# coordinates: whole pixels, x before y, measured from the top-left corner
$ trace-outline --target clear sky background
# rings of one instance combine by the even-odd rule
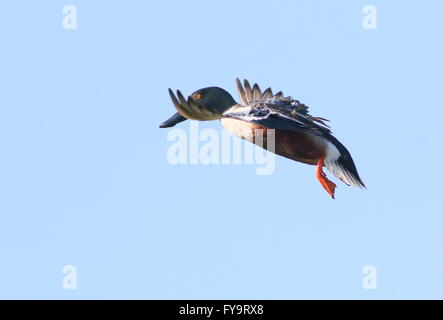
[[[195,298],[268,299],[331,298],[336,299],[443,298],[442,162],[442,20],[443,4],[438,1],[194,1],[108,1],[60,0],[56,1],[3,1],[0,7],[0,293],[0,298],[79,299],[101,298],[170,299]],[[349,149],[368,188],[365,192],[338,182],[336,200],[331,200],[315,178],[315,168],[278,157],[274,175],[257,177],[254,165],[171,165],[165,156],[172,142],[166,140],[168,130],[157,126],[175,112],[166,90],[170,87],[188,94],[201,87],[217,85],[235,94],[235,77],[245,78],[291,95],[309,106],[312,114],[330,119],[333,132]],[[62,7],[71,4],[78,9],[78,30],[64,30]],[[377,6],[377,30],[363,29],[363,6],[369,4]],[[66,291],[62,285],[64,265],[76,266],[78,289]],[[364,265],[377,267],[377,289],[368,291],[362,287]],[[218,121],[200,124],[200,128],[222,129]],[[189,131],[189,121],[177,126]]]

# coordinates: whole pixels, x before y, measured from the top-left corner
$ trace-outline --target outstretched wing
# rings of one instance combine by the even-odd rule
[[[329,127],[325,123],[326,119],[312,116],[308,113],[308,107],[291,97],[285,97],[281,91],[275,94],[272,93],[272,89],[268,88],[262,92],[257,84],[251,87],[248,81],[244,79],[244,88],[239,79],[237,79],[237,87],[241,102],[242,103],[233,107],[224,112],[223,116],[240,120],[256,123],[268,128],[289,130],[296,131],[309,129],[318,134],[331,134]]]

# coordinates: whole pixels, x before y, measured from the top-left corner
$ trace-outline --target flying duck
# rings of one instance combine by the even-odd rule
[[[268,88],[262,92],[257,84],[252,85],[244,79],[244,86],[238,78],[236,82],[241,103],[236,102],[229,92],[219,87],[209,87],[200,89],[191,94],[186,100],[178,89],[177,96],[169,89],[170,98],[178,112],[161,124],[160,128],[171,127],[187,119],[205,121],[219,119],[223,127],[232,134],[253,143],[257,144],[256,134],[259,130],[262,136],[260,146],[269,145],[267,139],[274,138],[274,150],[269,150],[281,156],[317,167],[316,176],[320,183],[330,196],[334,199],[336,184],[329,180],[323,171],[323,167],[327,168],[331,173],[347,185],[351,185],[361,188],[366,188],[359,175],[351,155],[344,145],[333,136],[324,118],[311,116],[308,112],[308,107],[289,96],[284,96],[281,91],[275,94]],[[272,136],[269,129],[273,129]]]

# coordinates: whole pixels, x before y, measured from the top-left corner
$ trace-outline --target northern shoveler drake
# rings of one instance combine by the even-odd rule
[[[224,128],[234,135],[254,143],[257,129],[263,130],[262,146],[266,144],[267,130],[274,129],[275,145],[274,153],[293,160],[311,165],[317,165],[316,176],[320,183],[330,196],[334,199],[336,184],[329,180],[323,170],[324,166],[345,184],[365,188],[364,184],[359,175],[351,155],[344,145],[333,136],[324,118],[311,116],[308,112],[308,107],[289,96],[285,97],[281,91],[273,95],[270,87],[262,92],[257,84],[252,85],[244,79],[244,87],[239,79],[237,79],[237,87],[241,103],[237,103],[227,91],[218,87],[208,87],[197,90],[185,99],[181,92],[177,90],[177,97],[170,88],[169,93],[173,103],[178,112],[159,126],[162,128],[171,127],[187,119],[200,120],[220,120]]]

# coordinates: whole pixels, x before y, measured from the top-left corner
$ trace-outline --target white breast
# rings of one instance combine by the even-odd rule
[[[253,125],[252,123],[234,119],[226,118],[222,118],[221,121],[222,126],[229,132],[234,135],[245,139],[252,142],[253,140]]]

